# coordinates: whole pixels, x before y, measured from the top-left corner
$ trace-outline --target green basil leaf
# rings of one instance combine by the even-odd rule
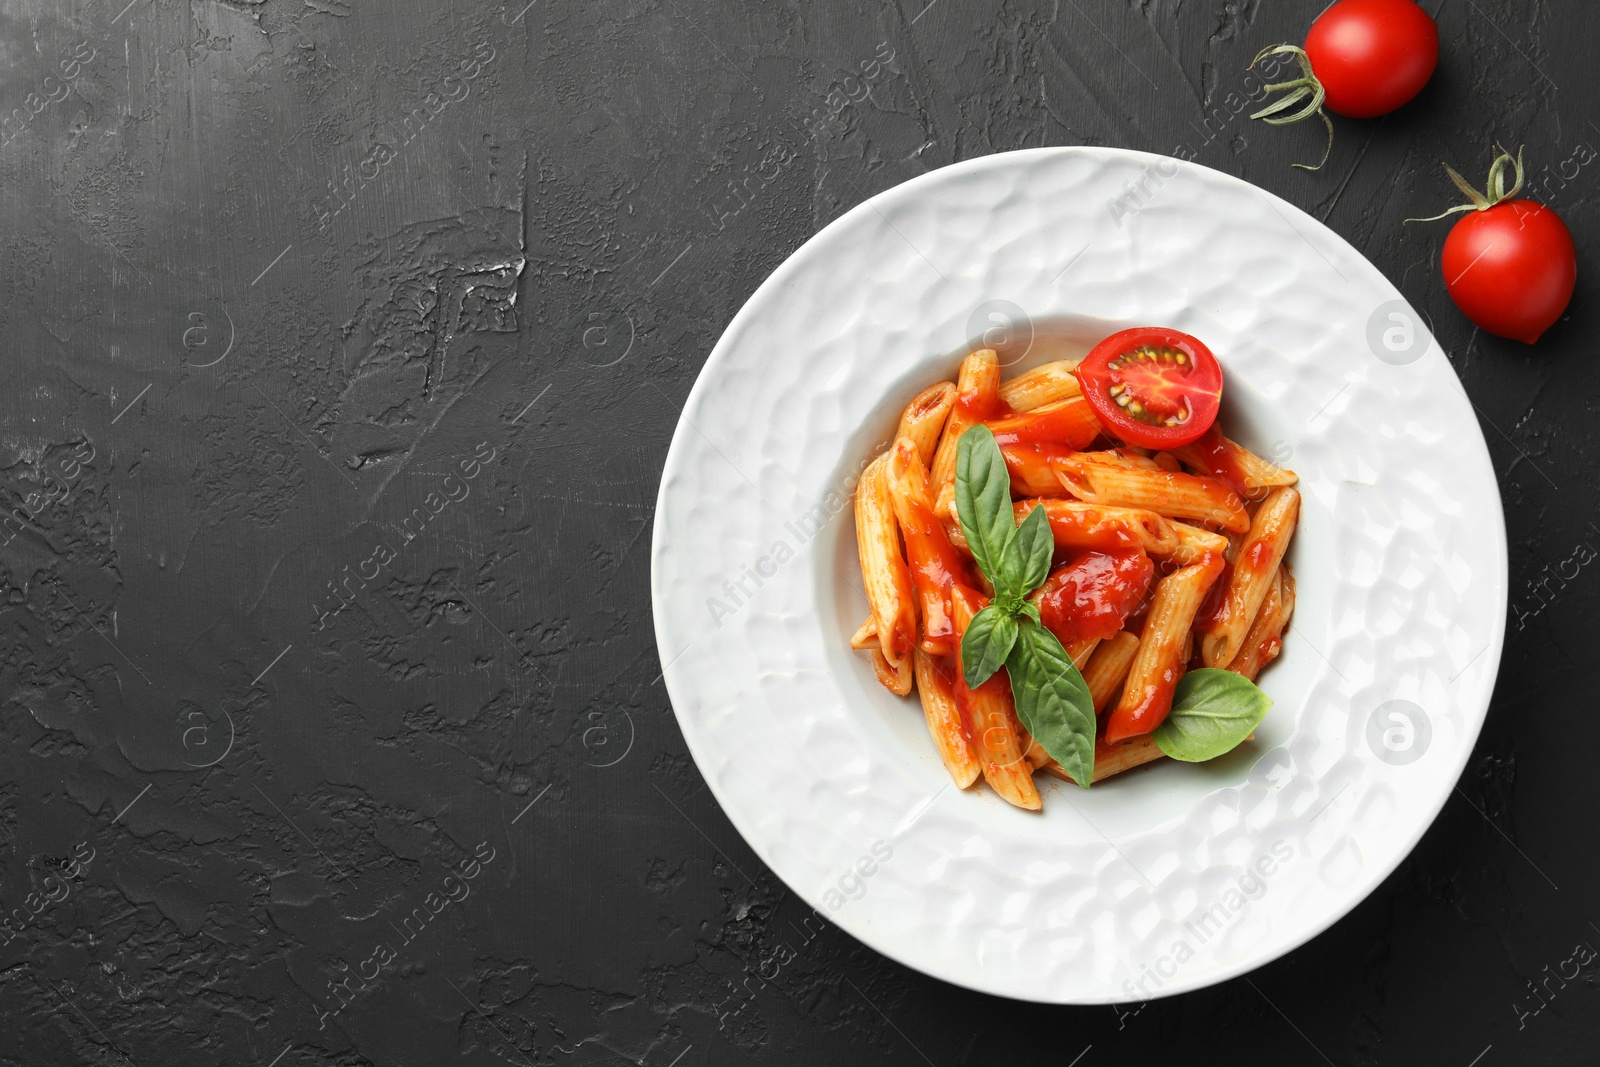
[[[1024,600],[1018,606],[1016,610],[1031,619],[1036,623],[1042,623],[1040,610],[1036,603],[1031,600]]]
[[[1028,514],[1019,526],[1015,542],[1017,556],[1022,560],[1021,577],[1021,588],[1024,595],[1038,588],[1048,577],[1055,547],[1054,536],[1045,508],[1037,504]]]
[[[996,590],[996,602],[1006,604],[1008,612],[1015,613],[1029,589],[1023,585],[1026,569],[1026,562],[1014,526],[1012,535],[1007,538],[995,559],[996,574],[990,579]]]
[[[1096,723],[1092,697],[1085,681],[1053,633],[1029,617],[1020,622],[1017,640],[1006,662],[1018,717],[1037,743],[1081,786],[1088,789],[1093,777]]]
[[[988,427],[978,424],[966,429],[958,444],[955,502],[962,531],[979,566],[998,594],[1004,589],[1020,596],[1023,592],[1004,582],[1000,573],[1000,564],[1009,541],[1015,537],[1016,526],[1010,492],[1010,476],[1001,450]]]
[[[1017,640],[1018,626],[1012,615],[998,605],[990,604],[978,612],[967,627],[961,642],[961,654],[963,673],[968,688],[975,689],[989,679],[1005,661]]]
[[[1186,762],[1201,762],[1216,758],[1234,749],[1254,731],[1272,705],[1271,699],[1251,681],[1232,671],[1210,668],[1188,671],[1176,686],[1171,712],[1153,734],[1156,744],[1166,756]]]

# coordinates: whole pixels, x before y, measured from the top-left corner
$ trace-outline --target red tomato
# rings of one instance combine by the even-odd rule
[[[1035,596],[1042,623],[1065,645],[1091,638],[1108,639],[1122,629],[1127,616],[1141,605],[1152,579],[1155,567],[1142,551],[1107,553],[1089,550],[1078,553],[1052,572]]]
[[[1428,82],[1435,69],[1439,51],[1438,28],[1433,19],[1412,0],[1338,0],[1314,21],[1306,37],[1305,48],[1315,75],[1326,92],[1325,107],[1351,118],[1369,118],[1389,113],[1412,100]]]
[[[1208,348],[1196,338],[1179,331],[1157,327],[1140,327],[1115,333],[1095,346],[1075,370],[1083,394],[1106,430],[1129,445],[1155,449],[1172,449],[1196,440],[1212,425],[1217,415],[1223,383],[1222,369]]]
[[[1490,333],[1532,344],[1562,316],[1574,291],[1577,272],[1575,246],[1569,230],[1554,211],[1530,200],[1511,200],[1465,214],[1453,227],[1444,244],[1441,262],[1443,275],[1451,297],[1470,321]]]

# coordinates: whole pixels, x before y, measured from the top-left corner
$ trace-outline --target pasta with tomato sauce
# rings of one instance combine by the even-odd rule
[[[1171,331],[1154,331],[1158,336],[1123,345],[1098,372],[1071,360],[1049,363],[1004,382],[994,351],[980,348],[964,358],[953,381],[934,382],[905,408],[894,442],[863,476],[855,499],[860,565],[871,614],[849,638],[852,648],[871,654],[877,678],[897,695],[919,695],[935,750],[960,787],[982,780],[1014,806],[1038,810],[1042,802],[1033,774],[1070,775],[1031,737],[1019,717],[1004,670],[969,690],[960,663],[963,634],[996,595],[963,532],[956,506],[957,443],[975,425],[987,426],[1004,459],[1017,521],[1042,505],[1053,545],[1048,574],[1022,607],[1053,635],[1084,677],[1095,712],[1094,781],[1163,757],[1151,734],[1168,715],[1179,680],[1192,668],[1219,668],[1253,680],[1281,650],[1294,605],[1294,580],[1284,556],[1300,516],[1296,476],[1225,436],[1215,421],[1215,399],[1169,391],[1162,374],[1193,384],[1202,360]]]

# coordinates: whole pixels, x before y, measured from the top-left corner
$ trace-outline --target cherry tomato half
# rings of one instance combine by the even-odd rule
[[[1440,264],[1449,294],[1467,318],[1487,332],[1532,344],[1558,320],[1567,307],[1575,287],[1577,267],[1574,243],[1568,228],[1553,210],[1530,200],[1508,200],[1485,209],[1468,212],[1455,223],[1444,244]]]
[[[1205,433],[1217,416],[1223,384],[1222,368],[1204,343],[1184,332],[1158,327],[1138,327],[1111,335],[1095,346],[1075,370],[1082,392],[1105,429],[1128,445],[1154,449],[1171,449],[1191,442]]]
[[[1439,40],[1436,22],[1413,0],[1339,0],[1317,18],[1306,35],[1305,50],[1315,75],[1326,91],[1326,108],[1351,118],[1369,118],[1389,113],[1413,99],[1430,80],[1438,60]]]

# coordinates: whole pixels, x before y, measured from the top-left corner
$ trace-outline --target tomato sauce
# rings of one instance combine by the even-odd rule
[[[1202,634],[1214,633],[1221,625],[1228,612],[1228,599],[1227,594],[1233,571],[1233,563],[1225,561],[1217,580],[1213,582],[1195,616],[1193,628]]]
[[[967,426],[1012,415],[1014,411],[999,396],[997,390],[979,389],[959,391],[952,411],[952,420],[960,419],[957,425]]]
[[[913,504],[914,522],[910,525],[902,524],[912,581],[922,605],[924,621],[923,650],[932,655],[943,655],[957,650],[958,638],[952,615],[951,590],[956,583],[969,586],[977,584],[967,557],[951,543],[943,525],[930,509],[920,504]]]
[[[1067,453],[1058,446],[1042,444],[1012,443],[1002,446],[1002,451],[1012,482],[1013,491],[1025,497],[1057,495],[1061,492],[1061,481],[1050,464],[1050,458]]]
[[[1084,640],[1110,638],[1122,629],[1130,613],[1142,605],[1154,575],[1154,565],[1142,551],[1106,552],[1089,550],[1076,553],[1051,573],[1035,597],[1042,623],[1066,646]]]
[[[992,715],[997,705],[1009,705],[1012,698],[1008,676],[1004,670],[999,670],[975,690],[967,686],[959,656],[959,641],[972,617],[989,603],[989,598],[963,582],[952,588],[950,595],[955,612],[955,643],[946,662],[953,680],[953,692],[967,738],[981,760],[987,760],[989,747],[987,733],[997,725],[994,721],[982,721],[986,710]],[[958,598],[960,606],[953,605]]]
[[[1140,693],[1123,695],[1124,702],[1132,698],[1132,704],[1119,704],[1108,717],[1104,737],[1107,743],[1116,743],[1138,735],[1150,733],[1167,717],[1177,683],[1186,669],[1184,664],[1175,660],[1170,663],[1164,664],[1158,677],[1146,684]]]
[[[1116,743],[1137,735],[1151,733],[1168,715],[1176,686],[1185,670],[1180,652],[1168,658],[1154,678],[1144,680],[1142,688],[1136,692],[1125,689],[1121,702],[1109,714],[1104,738],[1109,743]],[[1223,556],[1208,553],[1196,566],[1204,568],[1204,580],[1214,587],[1225,563]]]
[[[1110,552],[1142,551],[1142,540],[1128,529],[1126,523],[1109,517],[1097,508],[1052,508],[1049,500],[1044,503],[1058,550],[1068,547],[1093,549]]]
[[[990,748],[982,735],[989,730],[1002,723],[974,721],[986,709],[992,714],[997,711],[997,702],[1011,702],[1011,693],[1008,676],[1003,669],[997,671],[975,690],[968,687],[957,655],[951,655],[949,662],[953,678],[953,690],[968,740]]]
[[[1056,445],[1068,452],[1080,451],[1100,434],[1100,426],[1086,400],[1076,396],[1049,410],[1029,412],[1005,418],[992,418],[988,426],[1002,449],[1012,445]]]
[[[952,724],[970,751],[975,751],[975,739],[972,727],[972,691],[966,687],[961,669],[959,653],[954,650],[947,654],[934,659],[934,669],[948,686],[957,710],[956,723]]]
[[[1195,618],[1194,628],[1203,634],[1215,634],[1234,611],[1244,611],[1242,602],[1236,603],[1233,587],[1235,575],[1245,576],[1240,580],[1248,582],[1265,576],[1272,564],[1272,547],[1265,538],[1256,541],[1240,553],[1239,558],[1231,562],[1225,562],[1218,578],[1212,585]]]
[[[1243,499],[1259,498],[1263,493],[1258,490],[1253,498],[1247,486],[1248,477],[1237,461],[1233,449],[1229,446],[1219,428],[1214,425],[1191,445],[1194,454],[1206,471],[1207,475],[1228,484]]]

